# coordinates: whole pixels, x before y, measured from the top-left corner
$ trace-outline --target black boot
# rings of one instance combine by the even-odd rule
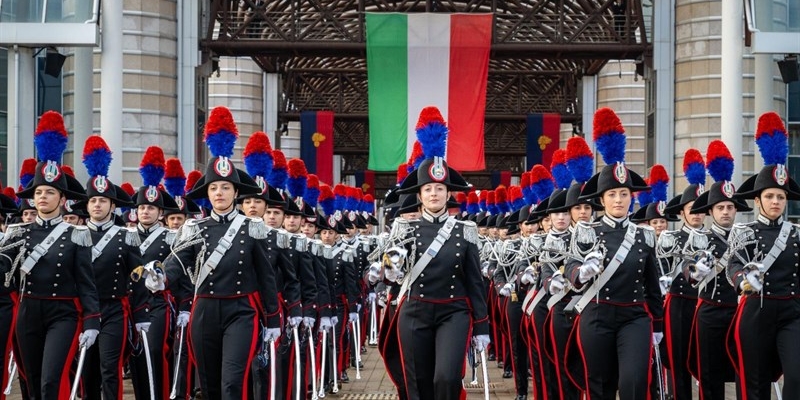
[[[340,376],[339,382],[344,383],[349,383],[350,381],[346,371],[342,371],[341,375]]]

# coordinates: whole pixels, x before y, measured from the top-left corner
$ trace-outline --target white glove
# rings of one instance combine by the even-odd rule
[[[357,303],[356,306],[357,313],[360,313],[362,308],[362,304],[361,303]]]
[[[150,322],[146,322],[142,323],[136,323],[135,326],[137,332],[142,333],[147,333],[151,324]]]
[[[99,330],[95,329],[88,329],[79,335],[79,343],[80,347],[84,347],[89,348],[95,343],[96,339],[99,334]]]
[[[299,326],[302,322],[303,318],[299,316],[288,317],[288,325],[291,327],[295,327]]]
[[[367,298],[367,302],[370,303],[374,302],[376,300],[377,296],[375,292],[370,292],[372,293],[368,293]]]
[[[760,279],[761,277],[761,272],[755,269],[750,271],[745,274],[745,278],[740,284],[740,289],[745,292],[745,284],[748,283],[751,289],[756,292],[761,292],[763,286]]]
[[[600,262],[599,258],[591,258],[587,257],[583,264],[580,268],[579,273],[579,279],[581,283],[585,283],[597,275],[601,273]],[[591,255],[595,253],[590,253]]]
[[[368,272],[367,277],[368,282],[372,285],[376,284],[380,279],[381,266],[379,262],[375,262],[370,265]]]
[[[337,316],[333,316],[330,319],[333,327],[337,325],[339,321]]]
[[[330,317],[323,317],[320,319],[319,330],[319,331],[323,331],[331,329],[333,325]]]
[[[303,317],[303,325],[309,329],[312,329],[315,323],[315,318],[311,317]]]
[[[507,297],[511,295],[511,291],[513,290],[513,285],[509,283],[507,283],[500,289],[499,294],[500,296]]]
[[[348,314],[348,322],[353,322],[358,320],[358,313],[352,312]]]
[[[190,312],[186,311],[180,311],[177,317],[176,322],[177,327],[182,328],[180,327],[185,327],[188,325],[190,317]]]
[[[281,329],[279,328],[268,328],[264,330],[263,331],[263,341],[266,342],[273,341],[277,341],[278,339],[281,335]]]
[[[551,295],[555,295],[559,294],[564,291],[566,285],[566,281],[563,275],[559,272],[552,276],[550,283],[549,289]]]
[[[710,267],[706,265],[706,263],[702,260],[696,262],[694,271],[691,272],[690,275],[692,279],[699,282],[705,279],[712,271]]]
[[[488,335],[476,335],[472,337],[472,343],[476,351],[481,352],[485,350],[487,346],[491,343],[490,336]]]
[[[392,282],[398,282],[402,279],[402,275],[403,276],[401,271],[395,269],[385,268],[384,271],[384,278]]]
[[[524,270],[523,274],[520,279],[521,283],[528,285],[535,283],[535,269],[533,266],[529,266]]]
[[[484,277],[489,278],[490,278],[488,271],[489,269],[489,262],[487,261],[485,261],[481,263],[481,272]]]
[[[652,342],[654,346],[658,346],[660,343],[664,336],[663,332],[653,332],[652,335]],[[654,350],[657,351],[659,350]]]
[[[165,290],[165,285],[166,279],[161,268],[161,263],[157,261],[151,261],[144,266],[145,276],[145,284],[146,288],[152,292],[156,292]]]
[[[668,292],[673,280],[669,275],[664,275],[659,278],[659,282],[662,290],[662,295],[669,293]]]

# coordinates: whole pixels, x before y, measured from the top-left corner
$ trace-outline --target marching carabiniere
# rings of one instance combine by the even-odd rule
[[[185,295],[185,284],[191,281],[194,287],[194,300],[189,328],[189,337],[193,358],[196,362],[203,395],[213,399],[238,399],[247,398],[252,387],[251,368],[260,341],[272,342],[280,336],[278,305],[273,268],[267,257],[267,229],[262,219],[245,217],[236,210],[236,195],[262,192],[247,173],[236,168],[230,160],[238,133],[229,110],[219,106],[212,111],[207,124],[205,138],[212,155],[204,176],[186,196],[191,199],[209,199],[213,208],[210,217],[200,220],[189,220],[180,230],[163,272],[149,264],[146,285],[151,291],[158,292],[166,288],[177,289],[180,297]],[[260,335],[261,325],[267,326]]]
[[[594,139],[603,158],[607,165],[587,182],[582,191],[581,199],[599,198],[606,214],[598,222],[577,224],[571,238],[572,258],[566,265],[565,276],[580,294],[572,307],[578,315],[574,335],[579,345],[577,349],[570,347],[569,352],[577,351],[582,357],[585,375],[575,383],[584,385],[589,399],[615,399],[619,390],[619,399],[628,400],[647,398],[652,344],[659,342],[662,336],[661,328],[662,306],[654,247],[656,238],[652,229],[635,225],[627,219],[633,192],[648,189],[643,179],[624,165],[625,135],[620,120],[612,110],[602,107],[594,115]]]
[[[104,140],[99,136],[90,136],[84,145],[83,160],[90,177],[86,185],[88,201],[84,204],[89,216],[86,222],[92,237],[92,265],[100,302],[101,324],[97,345],[89,350],[83,372],[84,399],[123,399],[123,367],[130,351],[128,334],[131,324],[146,330],[150,324],[147,309],[149,294],[142,284],[131,284],[129,275],[142,264],[139,248],[140,241],[136,231],[120,227],[115,224],[114,213],[116,207],[130,207],[133,203],[128,194],[108,179],[108,170],[111,160],[111,152]]]
[[[690,149],[685,152],[683,165],[684,173],[689,184],[682,194],[676,196],[667,203],[665,214],[680,215],[684,224],[678,232],[663,232],[658,239],[659,262],[669,266],[669,275],[661,277],[663,286],[669,284],[669,291],[664,302],[664,324],[666,355],[664,362],[669,371],[670,379],[676,399],[690,399],[692,391],[691,375],[688,366],[688,357],[692,322],[697,302],[697,293],[687,280],[683,273],[684,258],[683,254],[694,250],[702,244],[701,235],[691,235],[692,230],[703,228],[705,214],[693,214],[691,210],[694,202],[705,189],[706,173],[702,156],[698,150]],[[690,236],[697,240],[689,241]]]
[[[38,159],[33,181],[17,195],[24,199],[32,198],[37,212],[35,222],[9,226],[2,244],[4,249],[0,264],[8,282],[19,270],[20,304],[17,312],[15,333],[19,346],[19,355],[31,398],[40,399],[66,399],[70,394],[69,370],[79,348],[89,348],[94,344],[100,329],[100,309],[92,268],[92,242],[88,228],[71,226],[60,218],[60,206],[66,199],[77,200],[86,199],[80,183],[65,174],[60,162],[67,143],[67,135],[61,115],[50,110],[41,116],[34,138]]]
[[[465,393],[461,381],[464,371],[464,361],[470,338],[477,351],[482,352],[490,340],[485,296],[477,249],[478,237],[476,226],[470,222],[459,221],[448,215],[446,205],[450,191],[462,191],[469,188],[463,178],[442,159],[447,129],[439,111],[432,106],[423,110],[417,128],[417,135],[428,158],[406,178],[398,192],[403,193],[417,193],[422,204],[422,219],[396,223],[398,231],[393,240],[413,239],[400,248],[390,249],[384,267],[384,275],[388,280],[403,283],[398,295],[397,328],[409,399],[462,399]],[[404,261],[394,256],[404,252],[409,256]],[[398,275],[404,268],[405,272],[402,280]]]
[[[788,155],[788,137],[780,116],[772,111],[759,117],[755,140],[765,164],[759,173],[746,180],[739,188],[738,199],[754,199],[759,214],[754,222],[734,225],[729,237],[729,262],[727,270],[728,281],[742,294],[731,330],[735,344],[734,360],[740,381],[740,396],[749,400],[769,399],[771,382],[776,381],[783,372],[783,399],[800,399],[800,340],[800,301],[798,273],[798,248],[800,244],[797,226],[783,219],[788,200],[800,200],[800,186],[790,177],[786,163]]]
[[[725,400],[725,382],[735,382],[735,372],[733,364],[728,356],[726,338],[735,313],[737,302],[737,291],[726,281],[725,270],[728,264],[728,239],[738,211],[752,211],[745,201],[734,197],[736,188],[731,181],[734,165],[734,159],[723,142],[717,139],[709,144],[706,156],[706,168],[715,181],[707,191],[700,195],[694,203],[691,213],[696,214],[706,212],[713,218],[711,229],[703,232],[708,238],[708,244],[703,251],[695,255],[688,261],[689,267],[684,272],[689,274],[690,282],[699,290],[699,300],[694,318],[689,360],[689,369],[699,382],[702,400]]]

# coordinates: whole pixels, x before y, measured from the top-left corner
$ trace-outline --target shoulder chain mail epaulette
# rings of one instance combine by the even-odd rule
[[[256,218],[250,217],[248,227],[248,234],[255,239],[259,240],[267,238],[269,232],[265,223],[262,218]]]
[[[465,240],[478,246],[479,240],[479,236],[477,226],[474,222],[470,221],[459,221],[463,226],[463,234]]]
[[[579,221],[575,227],[573,235],[575,242],[579,244],[583,244],[594,245],[597,240],[597,235],[595,229],[596,223],[590,223]]]
[[[125,241],[126,245],[138,248],[141,244],[141,240],[137,231],[135,228],[123,228],[123,233],[125,236]]]
[[[87,226],[73,226],[72,229],[71,238],[72,242],[80,246],[85,247],[91,247],[92,245],[91,235]]]

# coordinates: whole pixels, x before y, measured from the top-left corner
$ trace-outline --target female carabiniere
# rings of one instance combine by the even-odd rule
[[[477,245],[478,237],[476,224],[449,216],[446,206],[451,191],[465,190],[469,187],[458,172],[448,167],[443,159],[444,141],[447,129],[437,108],[429,107],[422,111],[417,131],[426,159],[405,179],[398,193],[416,193],[420,199],[422,218],[403,222],[401,217],[395,221],[395,236],[389,239],[403,241],[408,256],[403,263],[404,277],[399,280],[397,274],[399,265],[388,260],[384,266],[384,276],[391,281],[399,281],[401,288],[398,295],[399,302],[396,314],[397,333],[405,374],[408,399],[434,399],[438,400],[459,399],[465,394],[461,381],[464,370],[464,361],[471,337],[477,350],[482,351],[489,342],[489,330],[485,295]],[[427,135],[419,134],[424,129]]]
[[[207,125],[205,139],[214,158],[209,161],[206,173],[195,185],[186,198],[194,199],[207,198],[213,207],[209,218],[187,221],[179,232],[170,257],[165,262],[165,273],[153,269],[149,271],[145,284],[152,292],[169,288],[178,298],[195,295],[189,325],[189,337],[192,354],[198,368],[199,380],[204,396],[213,399],[241,399],[248,398],[253,360],[261,340],[267,341],[277,339],[280,334],[274,272],[267,255],[267,228],[260,218],[248,218],[236,210],[236,196],[243,194],[262,193],[260,189],[246,173],[236,168],[229,158],[232,154],[237,132],[229,110],[218,106],[212,112]],[[262,323],[266,326],[263,336],[259,334]]]
[[[783,399],[800,398],[800,311],[800,298],[798,274],[798,255],[800,244],[797,227],[783,218],[788,200],[800,200],[800,186],[789,176],[787,167],[788,141],[783,123],[777,113],[769,112],[759,118],[755,139],[766,165],[754,176],[743,182],[736,197],[740,199],[753,199],[758,211],[757,220],[746,224],[735,224],[729,236],[730,255],[727,272],[728,280],[742,295],[731,328],[735,346],[734,362],[739,376],[741,397],[749,400],[770,399],[771,383],[783,375]]]
[[[627,219],[633,192],[648,189],[643,179],[624,165],[624,131],[618,117],[611,109],[603,108],[597,111],[594,118],[594,139],[603,158],[607,165],[587,182],[582,191],[582,199],[599,198],[606,214],[596,222],[588,224],[583,222],[577,224],[571,238],[572,260],[567,262],[565,275],[579,294],[574,296],[577,300],[565,307],[565,313],[572,307],[579,315],[572,337],[577,339],[579,353],[585,366],[585,374],[577,380],[583,385],[589,400],[614,399],[630,400],[647,398],[652,344],[661,338],[662,305],[654,247],[655,237],[652,229],[638,226]]]

